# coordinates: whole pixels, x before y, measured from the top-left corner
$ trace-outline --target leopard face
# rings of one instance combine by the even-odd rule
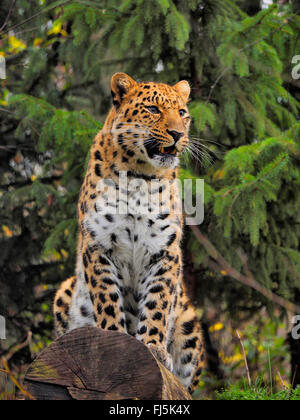
[[[190,117],[187,105],[190,93],[190,87],[187,81],[182,81],[174,86],[158,83],[138,83],[124,73],[117,73],[112,78],[111,87],[115,111],[114,120],[111,131],[115,142],[119,144],[125,151],[135,158],[137,165],[151,165],[155,168],[175,168],[179,162],[179,156],[187,146],[189,141],[188,135],[190,126]]]

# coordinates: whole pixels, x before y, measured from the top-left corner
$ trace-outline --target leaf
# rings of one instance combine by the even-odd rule
[[[13,236],[13,232],[7,227],[9,226],[3,225],[2,228],[3,231],[5,236],[9,238],[12,238]]]

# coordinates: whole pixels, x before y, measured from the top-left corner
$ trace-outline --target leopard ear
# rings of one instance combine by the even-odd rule
[[[113,104],[118,108],[120,105],[123,99],[131,89],[135,86],[136,86],[136,82],[128,75],[124,73],[117,73],[112,76],[111,83],[111,91],[113,99]]]
[[[173,87],[176,91],[182,98],[186,103],[188,102],[191,91],[191,89],[189,84],[186,80],[182,80],[184,81],[181,81],[174,86]]]

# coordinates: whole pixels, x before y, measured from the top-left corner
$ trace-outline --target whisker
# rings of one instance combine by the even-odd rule
[[[201,163],[202,161],[202,159],[200,159],[206,157],[202,155],[202,156],[198,154],[194,151],[189,148],[187,148],[188,151],[192,157],[193,158],[197,161]]]
[[[220,156],[225,154],[225,151],[213,150],[212,150],[207,146],[203,144],[194,142],[191,141],[189,145],[195,150],[199,150],[204,151],[204,150],[211,155],[212,155],[217,158],[220,159]]]
[[[199,145],[191,144],[190,147],[194,150],[198,150],[203,152],[204,153],[208,153],[209,155],[213,155],[219,158],[219,156],[221,153],[217,151],[214,151],[208,148],[207,146],[203,145]]]
[[[212,165],[214,162],[214,160],[212,156],[208,153],[198,149],[192,149],[189,144],[187,148],[187,149],[192,157],[198,162],[203,165],[206,166]]]
[[[191,141],[195,141],[204,142],[210,143],[220,147],[226,149],[229,147],[218,142],[206,139],[200,138],[193,136],[191,136],[189,137]]]

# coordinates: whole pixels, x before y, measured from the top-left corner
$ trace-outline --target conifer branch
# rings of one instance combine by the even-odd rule
[[[234,57],[236,57],[241,54],[248,49],[252,47],[269,38],[269,37],[282,30],[283,27],[289,24],[297,17],[300,12],[300,9],[294,13],[292,17],[286,18],[284,22],[276,29],[272,31],[267,35],[259,39],[248,44],[244,47],[238,50],[234,55]],[[227,72],[231,70],[232,66],[233,65],[228,65],[230,66],[225,67],[215,81],[211,87],[209,94],[206,100],[206,103],[209,103],[212,97],[212,95],[216,87],[224,76],[228,73]]]
[[[200,230],[197,226],[190,226],[191,229],[194,235],[197,239],[205,248],[208,254],[211,258],[208,259],[208,266],[216,272],[219,273],[222,271],[232,278],[236,280],[240,283],[257,291],[274,303],[284,308],[288,311],[294,313],[300,313],[300,306],[294,304],[275,294],[256,281],[251,272],[248,266],[248,257],[239,249],[237,251],[243,263],[244,269],[246,275],[243,275],[230,265],[209,240]]]

